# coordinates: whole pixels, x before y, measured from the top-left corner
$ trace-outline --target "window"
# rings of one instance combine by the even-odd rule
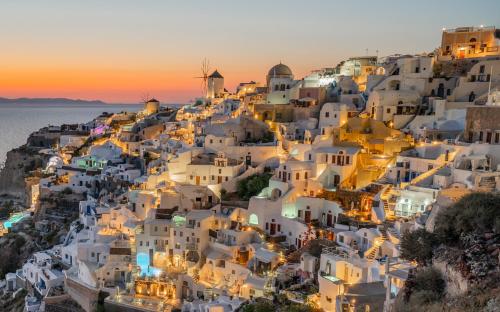
[[[296,180],[299,180],[300,178],[300,174],[298,171],[296,174]]]
[[[308,177],[308,172],[305,172],[304,174],[304,178],[307,179]]]
[[[328,118],[329,118],[329,112],[325,112],[325,117]]]

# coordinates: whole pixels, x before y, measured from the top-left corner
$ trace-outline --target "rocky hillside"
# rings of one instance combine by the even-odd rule
[[[47,160],[42,156],[38,154],[37,150],[23,145],[22,147],[12,150],[7,153],[7,158],[4,167],[0,173],[0,195],[7,195],[16,197],[24,201],[26,194],[26,186],[25,179],[29,174],[30,172],[39,168],[43,167]]]
[[[487,312],[500,311],[500,195],[491,193],[473,193],[465,196],[452,206],[441,211],[437,217],[435,227],[432,233],[422,229],[404,235],[401,246],[403,256],[420,264],[416,271],[408,279],[403,290],[400,294],[395,306],[395,311],[482,311]]]

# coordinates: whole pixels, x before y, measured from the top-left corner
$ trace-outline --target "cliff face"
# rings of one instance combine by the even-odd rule
[[[11,150],[7,154],[7,158],[4,167],[0,173],[0,195],[7,195],[17,197],[22,200],[24,200],[26,196],[26,187],[25,178],[29,173],[31,171],[43,166],[46,161],[42,156],[37,153],[37,151],[23,146],[23,147]]]

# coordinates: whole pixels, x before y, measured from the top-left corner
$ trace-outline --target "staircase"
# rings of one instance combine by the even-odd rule
[[[495,190],[496,186],[495,176],[485,176],[487,177],[482,177],[480,181],[479,180],[479,185],[478,185],[480,189],[486,191],[491,192]]]
[[[368,249],[365,253],[365,258],[370,260],[374,260],[378,255],[380,247],[385,241],[389,239],[387,235],[387,232],[385,226],[381,227],[378,228],[379,232],[380,230],[381,236],[375,239],[374,244],[373,246]]]
[[[378,254],[379,250],[380,247],[387,238],[384,238],[384,236],[381,237],[375,240],[374,245],[365,252],[365,258],[370,260],[374,260]]]
[[[131,261],[132,269],[131,274],[132,272],[132,277],[134,278],[136,277],[138,273],[137,260],[137,251],[136,247],[135,240],[130,242],[131,254]]]

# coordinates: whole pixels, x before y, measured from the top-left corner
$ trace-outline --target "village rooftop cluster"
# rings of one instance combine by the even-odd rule
[[[500,41],[500,31],[494,27],[464,27],[443,31],[441,46],[430,54],[352,57],[331,68],[315,70],[305,77],[295,77],[292,68],[280,62],[268,70],[265,82],[241,82],[235,91],[226,90],[222,73],[216,70],[207,77],[206,95],[176,110],[148,98],[142,111],[104,114],[85,124],[43,128],[29,137],[28,145],[51,157],[43,171],[28,179],[31,208],[2,231],[16,231],[22,218],[33,218],[38,231],[48,233],[61,224],[61,217],[69,220],[68,233],[47,250],[36,252],[20,269],[5,276],[8,290],[27,289],[25,311],[34,311],[69,297],[87,311],[94,311],[101,300],[107,311],[232,311],[252,300],[283,295],[293,302],[308,304],[324,311],[388,311],[416,263],[400,258],[400,242],[403,234],[423,227],[432,232],[436,212],[473,191],[500,191]]]

